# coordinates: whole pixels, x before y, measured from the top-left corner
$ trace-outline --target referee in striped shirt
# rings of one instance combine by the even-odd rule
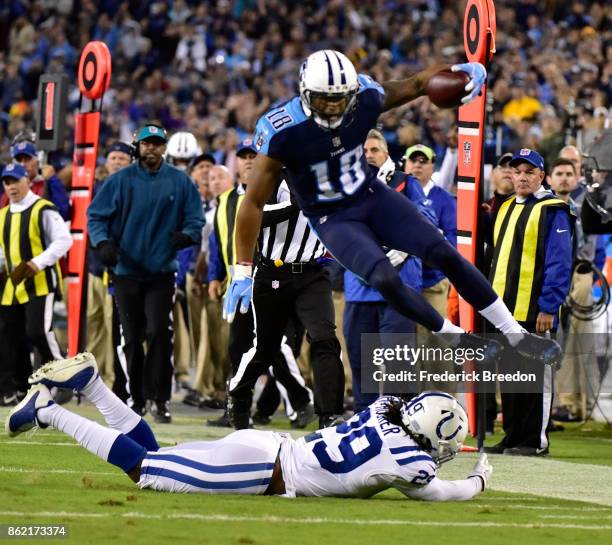
[[[278,185],[266,207],[259,238],[258,252],[253,284],[253,308],[256,332],[256,351],[243,358],[237,372],[230,382],[233,422],[246,421],[249,415],[254,384],[259,376],[264,373],[277,350],[290,318],[295,315],[306,329],[309,342],[315,389],[314,393],[315,409],[319,417],[319,427],[331,426],[343,412],[344,372],[340,356],[340,345],[335,333],[335,318],[330,280],[326,269],[323,265],[325,249],[310,228],[306,219],[292,199],[287,183],[283,180]]]

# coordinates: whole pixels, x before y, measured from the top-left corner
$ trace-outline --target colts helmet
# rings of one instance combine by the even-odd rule
[[[299,88],[300,97],[304,111],[321,127],[330,129],[337,128],[354,106],[359,85],[357,73],[351,61],[342,53],[332,50],[321,50],[312,54],[305,60],[300,69]],[[317,97],[332,100],[341,100],[346,98],[346,105],[343,111],[331,117],[325,115],[313,106],[313,100]]]
[[[195,158],[201,154],[201,149],[198,144],[196,137],[191,132],[177,132],[171,136],[168,142],[166,152],[166,159],[171,164],[182,170],[187,170]]]
[[[414,438],[424,450],[429,451],[435,463],[441,464],[452,459],[459,452],[468,433],[468,419],[465,411],[453,396],[439,391],[426,391],[406,403],[402,410],[402,421]]]

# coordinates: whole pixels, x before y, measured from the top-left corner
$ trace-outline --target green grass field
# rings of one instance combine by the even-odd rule
[[[473,501],[442,504],[414,502],[391,490],[368,500],[324,498],[287,499],[270,497],[179,495],[140,490],[119,470],[88,453],[67,436],[53,430],[42,430],[10,439],[6,436],[0,437],[0,524],[67,524],[69,537],[53,541],[68,543],[111,543],[148,544],[167,543],[254,544],[387,544],[437,542],[467,544],[549,544],[597,543],[609,539],[612,528],[612,431],[597,423],[587,423],[552,435],[552,455],[546,459],[490,456],[494,469],[492,488]],[[202,413],[175,416],[173,425],[153,426],[159,440],[166,444],[188,440],[220,437],[227,431],[204,427]],[[441,476],[448,479],[465,477],[475,462],[476,454],[464,453],[442,468]],[[92,405],[68,407],[85,416],[101,421]],[[0,417],[3,423],[9,409],[0,409]],[[273,427],[282,428],[284,423],[275,421]],[[497,441],[495,437],[488,440],[489,445]]]

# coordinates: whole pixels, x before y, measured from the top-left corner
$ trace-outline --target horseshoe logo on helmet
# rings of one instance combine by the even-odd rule
[[[462,428],[460,424],[454,432],[447,436],[443,436],[441,430],[443,425],[447,422],[453,419],[455,416],[454,412],[449,412],[451,413],[444,417],[438,422],[436,429],[436,433],[439,439],[446,440],[450,440],[454,438]]]

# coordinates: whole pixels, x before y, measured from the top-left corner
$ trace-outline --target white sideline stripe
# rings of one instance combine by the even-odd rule
[[[539,515],[539,518],[550,519],[555,519],[559,518],[565,520],[571,519],[590,520],[601,520],[603,519],[608,520],[612,520],[612,515],[568,515],[562,514],[558,515],[554,515]]]
[[[323,518],[314,517],[308,518],[281,517],[275,516],[239,516],[220,514],[213,514],[207,515],[196,513],[171,513],[164,515],[153,515],[139,512],[115,513],[102,513],[58,512],[47,511],[37,512],[0,511],[0,516],[27,517],[29,521],[33,517],[43,517],[56,518],[60,517],[81,518],[113,518],[119,516],[123,518],[135,518],[160,520],[169,519],[178,519],[197,520],[213,522],[255,522],[285,524],[338,524],[372,526],[372,525],[440,527],[482,527],[505,528],[520,528],[524,529],[543,528],[574,529],[604,531],[612,530],[612,525],[591,525],[548,523],[509,523],[478,521],[463,521],[459,522],[441,521],[429,521],[397,519],[386,519],[366,520]]]
[[[510,507],[517,509],[545,510],[573,511],[580,512],[611,512],[609,508],[603,507],[571,507],[567,506],[535,505],[527,505],[515,504]],[[492,507],[485,504],[476,504],[475,507],[481,508]]]
[[[76,447],[80,447],[80,445],[76,443],[62,442],[48,442],[26,441],[21,441],[11,440],[13,441],[0,442],[0,444],[4,446],[19,445],[29,445],[52,446],[57,446]]]
[[[0,473],[44,473],[65,474],[92,475],[96,475],[115,476],[125,478],[123,473],[114,472],[92,471],[79,471],[73,470],[51,469],[29,469],[13,467],[0,466]]]

